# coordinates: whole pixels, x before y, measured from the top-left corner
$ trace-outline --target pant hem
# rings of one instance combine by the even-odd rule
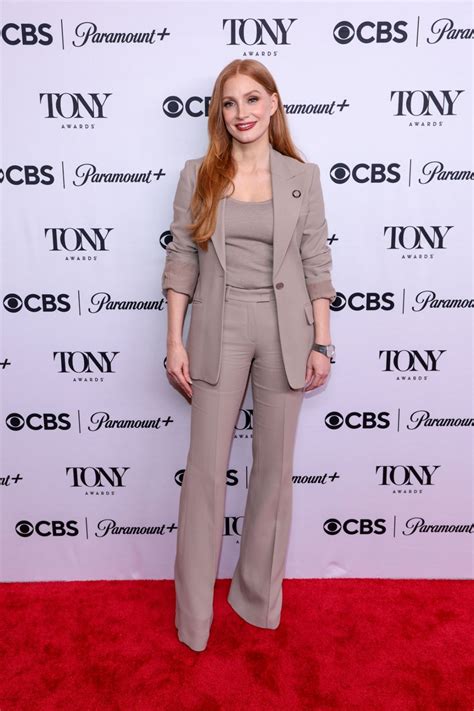
[[[189,647],[194,651],[205,651],[210,634],[210,630],[213,619],[213,613],[207,621],[203,622],[201,621],[197,622],[193,620],[186,615],[176,610],[175,617],[175,626],[177,630],[178,639]]]
[[[266,622],[262,622],[260,619],[258,620],[242,606],[234,600],[230,594],[229,594],[227,598],[227,602],[232,608],[243,620],[252,625],[261,628],[274,630],[277,629],[280,623],[280,619],[276,624],[270,624]]]

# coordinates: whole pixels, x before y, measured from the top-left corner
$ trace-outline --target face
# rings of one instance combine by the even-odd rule
[[[242,143],[252,143],[267,134],[271,116],[278,109],[278,101],[276,93],[268,94],[263,86],[250,77],[238,75],[227,79],[223,86],[222,114],[228,131],[233,138]]]

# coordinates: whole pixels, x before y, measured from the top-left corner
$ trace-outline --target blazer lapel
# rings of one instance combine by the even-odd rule
[[[273,278],[275,278],[285,255],[295,228],[300,213],[303,200],[304,174],[304,164],[286,156],[270,146],[270,166],[272,187],[274,227],[273,238]],[[225,251],[225,198],[220,198],[218,205],[216,227],[215,231],[211,238],[219,260],[224,271],[226,270]]]

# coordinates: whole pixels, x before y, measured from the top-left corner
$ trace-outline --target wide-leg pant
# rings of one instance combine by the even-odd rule
[[[223,535],[225,509],[226,475],[235,427],[250,375],[253,399],[253,459],[243,523],[239,559],[235,569],[227,599],[232,608],[247,622],[260,627],[274,629],[279,626],[282,603],[282,586],[291,522],[293,457],[297,423],[305,388],[293,389],[289,386],[284,369],[278,331],[276,304],[273,288],[243,289],[227,285],[225,295],[221,370],[218,383],[214,385],[193,378],[190,444],[180,497],[175,568],[176,615],[175,621],[179,640],[198,652],[206,648],[213,616],[213,599]]]

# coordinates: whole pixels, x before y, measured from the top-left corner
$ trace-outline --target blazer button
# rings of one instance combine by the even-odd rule
[[[283,282],[279,282],[276,284],[276,288],[279,289],[283,288],[284,287],[284,283]]]

